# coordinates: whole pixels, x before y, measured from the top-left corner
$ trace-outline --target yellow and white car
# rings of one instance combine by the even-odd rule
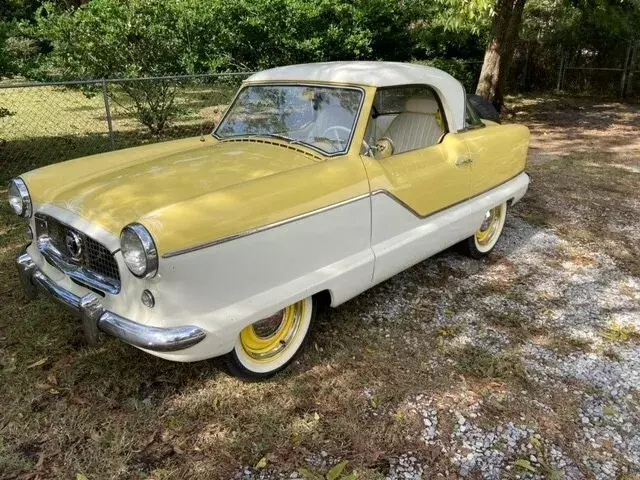
[[[245,81],[218,126],[208,138],[191,138],[122,150],[64,162],[26,173],[10,182],[9,201],[16,213],[28,220],[32,241],[20,254],[17,261],[26,293],[45,292],[80,314],[87,337],[94,339],[99,330],[167,360],[194,361],[223,355],[232,373],[254,378],[270,376],[288,365],[304,344],[320,303],[335,306],[455,243],[474,258],[491,252],[502,231],[508,206],[522,199],[530,181],[524,170],[529,138],[527,127],[482,121],[467,103],[463,86],[447,73],[426,66],[383,62],[338,62],[289,66],[258,72]]]

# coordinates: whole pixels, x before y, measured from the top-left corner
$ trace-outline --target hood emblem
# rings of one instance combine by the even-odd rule
[[[65,245],[67,249],[68,253],[72,259],[77,261],[81,259],[83,248],[83,244],[82,239],[80,235],[74,231],[68,229],[65,239]]]

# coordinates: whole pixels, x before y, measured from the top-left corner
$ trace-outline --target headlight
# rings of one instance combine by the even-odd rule
[[[32,204],[28,189],[26,185],[22,179],[18,178],[10,180],[8,192],[8,200],[11,207],[16,214],[24,218],[29,218],[32,213]]]
[[[136,276],[142,278],[151,278],[157,273],[158,265],[158,256],[155,244],[150,234],[144,226],[136,222],[125,227],[122,232],[120,238],[121,249],[125,263],[131,272]]]

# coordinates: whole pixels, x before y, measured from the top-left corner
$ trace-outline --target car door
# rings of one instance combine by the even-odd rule
[[[456,134],[467,147],[469,154],[468,159],[470,163],[470,182],[469,193],[471,197],[484,193],[520,173],[524,167],[517,162],[517,158],[526,158],[528,135],[522,135],[521,131],[522,127],[514,125],[499,125],[492,122],[483,123],[471,105],[466,104],[465,130]]]
[[[372,228],[371,243],[376,259],[373,282],[381,281],[444,248],[459,235],[455,228],[441,228],[455,219],[447,217],[447,209],[468,197],[470,180],[467,145],[454,134],[447,133],[447,126],[437,94],[429,86],[411,86],[377,90],[365,141],[374,148],[362,157],[369,178],[372,195]],[[384,153],[379,149],[386,144],[392,146],[393,153],[389,155],[389,148]],[[394,116],[391,121],[383,117]]]

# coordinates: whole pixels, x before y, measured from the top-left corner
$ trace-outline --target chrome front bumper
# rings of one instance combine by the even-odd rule
[[[25,247],[17,258],[17,265],[21,283],[28,298],[34,298],[38,292],[44,292],[80,315],[85,333],[90,344],[96,342],[99,330],[116,337],[129,344],[148,350],[162,352],[170,352],[188,348],[202,341],[206,335],[202,329],[194,326],[184,326],[172,328],[162,328],[146,326],[118,315],[105,309],[100,302],[98,295],[91,293],[80,297],[56,284],[38,268]]]

